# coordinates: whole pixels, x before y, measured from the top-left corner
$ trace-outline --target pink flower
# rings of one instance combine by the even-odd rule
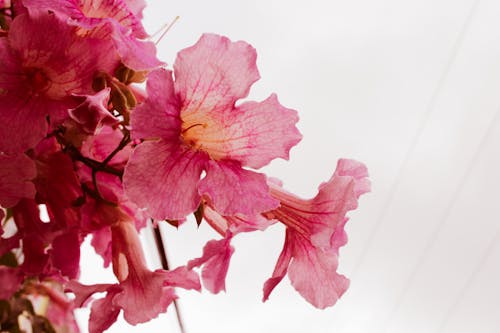
[[[329,181],[320,185],[318,194],[312,199],[303,200],[285,191],[279,186],[271,184],[271,192],[274,197],[280,200],[280,207],[265,214],[269,218],[277,219],[287,226],[285,244],[272,276],[264,285],[264,301],[268,299],[271,292],[287,273],[295,289],[309,302],[317,308],[323,308],[334,305],[339,297],[345,292],[349,284],[348,279],[336,272],[338,264],[338,249],[347,242],[347,237],[344,231],[344,226],[348,219],[345,213],[357,207],[357,200],[361,194],[368,192],[370,187],[367,177],[366,167],[361,163],[351,160],[340,160],[333,176]]]
[[[296,112],[281,106],[274,94],[262,102],[246,102],[236,107],[234,103],[248,94],[251,84],[259,78],[255,49],[243,42],[230,42],[227,38],[205,33],[195,45],[180,52],[174,65],[175,83],[170,71],[158,70],[150,74],[147,86],[148,99],[131,113],[132,138],[144,140],[135,149],[125,169],[124,184],[127,195],[141,207],[145,207],[155,219],[181,219],[197,208],[203,196],[222,215],[246,214],[251,215],[276,208],[279,202],[270,196],[265,176],[242,167],[260,168],[275,158],[288,158],[289,150],[302,138],[295,125],[298,119]],[[203,171],[207,174],[200,180]]]
[[[0,71],[0,123],[7,124],[0,133],[0,152],[20,152],[33,147],[46,135],[50,124],[53,128],[68,117],[68,109],[74,108],[77,104],[72,94],[84,95],[93,94],[92,81],[97,71],[112,72],[118,64],[118,59],[110,53],[102,41],[90,38],[81,38],[75,34],[75,28],[68,25],[56,15],[45,11],[32,16],[25,14],[17,16],[12,23],[7,37],[0,38],[0,57],[2,64]]]
[[[85,286],[73,281],[67,288],[76,294],[77,306],[82,305],[89,296],[96,292],[107,292],[105,297],[93,302],[91,310],[89,329],[91,333],[104,332],[115,320],[122,309],[126,321],[133,325],[151,320],[166,310],[176,297],[174,287],[199,290],[200,286],[197,274],[185,267],[180,267],[172,271],[159,270],[151,271],[147,268],[137,232],[132,223],[124,221],[115,224],[111,227],[112,233],[113,270],[120,284]]]
[[[149,70],[163,65],[156,57],[156,48],[153,43],[140,40],[148,37],[140,21],[144,4],[143,0],[138,2],[121,0],[23,0],[23,4],[32,12],[51,10],[64,16],[69,24],[79,27],[79,34],[110,41],[125,65],[135,70]]]

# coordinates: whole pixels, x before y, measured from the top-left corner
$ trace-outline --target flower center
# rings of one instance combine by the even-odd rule
[[[50,87],[51,83],[50,79],[47,76],[41,69],[37,68],[26,68],[25,71],[26,76],[31,88],[36,93],[43,92],[47,91]]]
[[[181,137],[186,144],[197,150],[201,150],[209,154],[210,158],[217,160],[223,158],[226,154],[224,150],[223,125],[216,121],[206,114],[195,112],[182,115],[181,111],[182,124],[181,129]]]

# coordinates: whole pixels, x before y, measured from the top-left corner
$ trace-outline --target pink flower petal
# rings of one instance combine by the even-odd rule
[[[206,171],[206,177],[200,182],[199,189],[200,194],[209,198],[210,203],[216,211],[223,215],[235,215],[238,213],[250,216],[276,208],[280,204],[277,200],[272,198],[269,193],[269,188],[266,182],[265,175],[251,171],[243,169],[239,163],[228,160],[214,161],[210,160],[207,164]]]
[[[176,79],[175,87],[186,113],[203,109],[207,112],[216,112],[228,108],[232,108],[238,99],[246,97],[252,84],[260,78],[256,65],[256,53],[254,48],[243,41],[232,43],[228,38],[211,34],[204,34],[196,44],[179,52],[174,65],[174,71]]]
[[[219,293],[221,290],[225,291],[225,280],[229,266],[230,259],[235,249],[230,245],[231,235],[221,240],[211,240],[203,247],[203,256],[189,261],[187,268],[191,269],[195,267],[199,267],[203,265],[202,276],[204,286],[210,291],[215,294]]]
[[[207,204],[203,204],[203,217],[210,225],[214,229],[224,237],[228,231],[233,235],[243,232],[250,232],[258,230],[262,231],[277,221],[275,220],[269,220],[259,214],[254,216],[247,216],[240,214],[232,216],[223,216]]]
[[[196,273],[183,267],[170,271],[159,270],[152,272],[147,269],[137,232],[132,223],[121,222],[112,226],[113,248],[113,267],[115,274],[119,280],[122,291],[116,294],[113,303],[123,309],[125,320],[133,325],[151,320],[166,310],[168,306],[176,297],[173,287],[180,287],[188,289],[200,289],[199,280]]]
[[[19,290],[24,279],[24,276],[19,268],[12,268],[4,266],[0,266],[0,285],[2,286],[0,289],[0,299],[9,299],[13,294]]]
[[[367,178],[368,174],[365,166],[357,161],[349,160],[339,160],[336,171],[329,181],[321,184],[317,195],[312,199],[304,200],[284,190],[279,186],[270,183],[271,192],[272,196],[281,201],[281,206],[269,215],[299,232],[305,237],[311,240],[313,244],[322,247],[328,247],[330,244],[330,239],[338,226],[345,223],[345,217],[347,212],[356,208],[358,204],[357,201],[360,195],[369,191],[370,185]]]
[[[301,235],[291,232],[289,241],[293,243],[293,258],[288,269],[288,274],[291,282],[295,289],[310,303],[314,306],[321,309],[334,305],[337,301],[347,289],[349,285],[349,280],[336,272],[338,264],[338,257],[335,250],[325,251],[319,248],[313,246],[305,239]]]
[[[298,120],[298,116],[296,111],[283,107],[278,101],[277,97],[274,93],[269,98],[262,102],[247,102],[233,110],[226,112],[222,115],[226,124],[224,136],[226,140],[224,147],[227,151],[227,158],[238,160],[244,165],[254,168],[259,168],[267,164],[272,160],[279,157],[285,159],[289,159],[289,150],[301,140],[301,135],[295,125]]]
[[[271,278],[266,281],[263,288],[263,302],[267,301],[271,293],[274,289],[281,281],[287,273],[290,262],[292,259],[293,253],[292,255],[293,249],[292,244],[289,240],[289,234],[287,231],[285,242],[281,253],[279,257]]]
[[[161,313],[166,311],[168,306],[177,298],[173,287],[180,287],[188,289],[200,289],[198,275],[194,272],[181,267],[173,271],[168,271],[158,270],[154,272],[149,271],[139,276],[130,276],[124,283],[119,284],[124,290],[114,298],[114,303],[123,309],[124,317],[127,322],[133,325],[145,322],[157,317]],[[136,310],[141,308],[141,312]]]
[[[0,154],[0,205],[7,208],[13,206],[22,198],[34,198],[35,193],[35,189],[34,185],[31,181],[36,175],[35,163],[24,154],[8,155]]]
[[[111,231],[109,227],[104,227],[94,232],[91,243],[95,250],[95,252],[101,256],[104,262],[104,267],[108,267],[111,262],[112,258],[111,247]]]
[[[104,292],[110,290],[110,287],[115,286],[111,284],[102,284],[86,285],[82,284],[75,280],[70,280],[65,287],[65,292],[72,292],[75,296],[74,301],[73,301],[76,307],[82,307],[90,300],[91,296],[95,293]]]
[[[195,152],[182,145],[161,141],[146,141],[136,147],[125,169],[123,180],[124,188],[129,198],[140,207],[146,207],[151,216],[157,219],[181,219],[196,209],[200,202],[200,197],[197,191],[197,187],[204,163],[207,159],[206,155]]]
[[[273,289],[281,280],[287,272],[294,287],[306,300],[316,307],[323,308],[333,305],[348,287],[348,279],[336,272],[338,264],[338,249],[348,241],[343,227],[348,219],[345,213],[356,208],[359,196],[370,190],[366,167],[361,163],[350,160],[340,160],[333,176],[329,181],[320,185],[318,194],[312,199],[304,200],[283,190],[280,185],[269,181],[272,196],[280,200],[280,207],[264,214],[266,217],[279,220],[287,226],[287,230],[285,244],[272,277],[264,284],[264,300],[266,300]]]
[[[112,324],[116,321],[120,311],[120,307],[114,304],[114,296],[121,290],[118,286],[114,286],[109,289],[107,294],[104,298],[94,301],[91,307],[91,311],[89,319],[89,333],[101,333],[108,329]]]
[[[103,125],[113,126],[120,121],[116,118],[108,111],[107,106],[111,88],[106,88],[93,95],[77,95],[77,97],[81,97],[83,100],[81,104],[75,108],[68,111],[71,118],[79,124],[80,124],[85,132],[89,134],[93,134],[96,132],[97,128]]]
[[[147,99],[141,104],[134,109],[131,115],[131,133],[133,138],[138,139],[142,139],[163,138],[167,140],[178,140],[181,129],[181,121],[179,115],[179,110],[177,100],[175,94],[171,71],[160,69],[150,73],[147,82]]]

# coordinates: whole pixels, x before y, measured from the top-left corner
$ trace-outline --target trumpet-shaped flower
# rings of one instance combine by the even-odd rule
[[[358,199],[360,195],[369,191],[370,186],[367,178],[367,171],[364,165],[358,162],[350,160],[340,160],[333,176],[329,181],[320,185],[318,194],[312,199],[303,200],[285,191],[279,185],[271,184],[271,192],[274,197],[280,200],[280,206],[276,209],[265,214],[269,218],[276,219],[287,225],[285,243],[272,276],[264,285],[264,300],[267,300],[271,292],[287,273],[295,289],[309,302],[317,308],[323,308],[334,305],[338,299],[348,288],[349,280],[344,276],[337,273],[338,259],[338,249],[347,242],[347,237],[344,231],[344,226],[348,219],[345,213],[356,208]]]
[[[80,306],[95,292],[107,292],[106,296],[93,302],[91,309],[89,332],[94,333],[100,333],[107,329],[117,318],[118,314],[122,309],[125,320],[133,325],[151,320],[166,310],[176,297],[173,287],[200,290],[199,278],[195,272],[184,267],[180,267],[172,271],[159,270],[151,271],[147,268],[137,232],[132,222],[124,221],[114,224],[111,228],[113,243],[113,270],[119,282],[118,284],[105,284],[85,286],[73,281],[68,285],[68,289],[76,294],[76,306]]]
[[[63,21],[56,14],[45,11],[31,15],[23,14],[15,17],[11,25],[7,37],[0,37],[0,57],[2,64],[0,68],[0,123],[9,125],[3,127],[0,133],[0,152],[20,152],[33,147],[46,135],[50,125],[56,126],[68,117],[68,110],[77,106],[77,101],[71,94],[85,95],[93,94],[92,81],[97,71],[112,72],[118,63],[118,57],[114,56],[100,40],[91,38],[81,38],[75,34],[75,27],[70,26]]]
[[[246,102],[236,106],[235,102],[248,95],[251,84],[259,78],[255,49],[243,42],[232,42],[221,36],[204,34],[195,45],[180,52],[174,65],[175,82],[170,71],[158,70],[149,75],[146,101],[134,110],[131,117],[132,138],[144,140],[135,149],[125,169],[124,184],[127,195],[140,206],[145,207],[152,216],[158,219],[181,219],[198,207],[203,196],[222,215],[233,215],[239,213],[251,215],[276,208],[279,202],[270,196],[265,176],[242,167],[260,168],[275,158],[288,158],[289,150],[302,138],[295,125],[298,119],[296,112],[281,106],[274,94],[262,102]],[[207,174],[200,180],[203,171]]]

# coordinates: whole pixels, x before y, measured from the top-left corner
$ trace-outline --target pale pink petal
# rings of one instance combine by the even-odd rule
[[[108,267],[111,262],[112,257],[111,250],[111,232],[109,227],[105,227],[98,230],[93,233],[92,238],[91,244],[94,248],[95,252],[101,256],[104,262],[103,265],[104,267]]]
[[[24,279],[24,274],[22,274],[21,270],[17,268],[12,268],[4,266],[0,266],[0,299],[9,299],[13,294],[19,290]]]
[[[271,192],[274,197],[280,200],[280,207],[272,211],[263,214],[268,218],[277,219],[287,226],[285,245],[272,278],[267,281],[264,288],[264,299],[266,299],[276,284],[281,280],[288,270],[288,274],[293,286],[305,299],[317,308],[324,308],[333,305],[348,287],[349,281],[344,276],[337,273],[339,247],[343,246],[347,241],[347,236],[344,230],[344,226],[348,219],[345,213],[356,208],[359,196],[370,189],[366,168],[363,164],[350,160],[340,160],[335,173],[329,181],[320,185],[318,194],[312,199],[304,200],[290,193],[283,190],[279,184],[270,181]]]
[[[260,78],[256,65],[256,53],[254,48],[242,41],[232,43],[228,38],[212,34],[203,34],[196,44],[179,52],[174,65],[174,70],[176,81],[175,87],[183,106],[185,112],[196,112],[202,109],[206,112],[212,113],[233,107],[236,100],[246,97],[252,84]]]
[[[147,82],[147,99],[133,110],[131,116],[131,133],[133,138],[141,139],[162,138],[172,140],[179,138],[181,123],[177,100],[175,94],[171,71],[160,69],[150,73]]]
[[[145,272],[139,276],[130,276],[124,283],[119,284],[124,290],[114,298],[114,303],[123,309],[124,318],[129,323],[133,325],[145,322],[157,317],[161,313],[166,311],[168,306],[177,298],[173,287],[179,287],[187,289],[200,289],[199,279],[196,273],[183,267],[172,271],[168,271],[158,270],[154,272]]]
[[[215,294],[219,293],[221,290],[225,292],[225,280],[229,266],[230,259],[235,249],[230,245],[231,235],[221,240],[211,240],[203,247],[203,255],[200,257],[189,261],[187,266],[189,270],[195,267],[199,267],[203,265],[202,276],[204,286],[210,291]]]
[[[292,260],[288,269],[288,274],[291,282],[295,289],[310,303],[314,306],[321,309],[334,305],[347,289],[349,285],[349,280],[344,276],[337,273],[338,259],[336,251],[325,251],[319,248],[312,246],[308,241],[298,234],[291,233],[290,242],[293,242],[294,251]]]
[[[72,292],[75,296],[74,301],[75,307],[82,307],[90,300],[91,296],[95,293],[105,292],[112,289],[109,288],[115,285],[111,284],[102,284],[86,285],[82,284],[75,280],[70,280],[65,286],[65,292]]]
[[[200,202],[200,197],[197,191],[197,187],[204,164],[207,159],[206,155],[195,152],[180,144],[170,143],[161,140],[144,142],[136,147],[125,169],[123,181],[125,191],[129,198],[140,207],[145,207],[154,219],[181,219],[196,209]]]
[[[0,153],[0,205],[7,208],[14,206],[22,198],[34,198],[35,192],[34,184],[30,181],[36,176],[35,162],[23,154],[10,155],[11,156]]]
[[[146,71],[158,68],[165,64],[159,60],[156,55],[156,47],[153,42],[140,40],[128,35],[124,30],[118,27],[113,30],[111,35],[115,48],[121,59],[121,60],[125,66],[136,71]]]
[[[215,161],[211,160],[207,162],[206,173],[206,177],[200,182],[199,189],[200,194],[209,198],[210,203],[216,211],[223,215],[235,215],[238,213],[250,216],[276,208],[280,204],[277,200],[272,198],[269,193],[269,188],[267,184],[265,175],[251,171],[243,169],[239,163],[228,160]]]
[[[352,177],[355,181],[354,191],[356,196],[358,197],[361,195],[370,191],[370,183],[368,179],[368,170],[364,164],[355,160],[345,159],[340,159],[337,164],[337,167],[335,173],[337,176],[344,177]]]
[[[258,230],[262,231],[271,225],[277,222],[276,220],[268,219],[260,214],[253,216],[247,216],[240,214],[232,216],[223,216],[207,204],[203,205],[203,217],[208,223],[208,224],[224,237],[229,230],[233,236],[242,232],[250,232]]]
[[[71,118],[76,122],[81,125],[83,129],[86,133],[93,134],[96,132],[97,128],[103,125],[113,126],[120,121],[112,115],[107,109],[110,91],[110,88],[106,88],[93,95],[75,95],[83,100],[81,104],[75,108],[68,111]]]
[[[262,102],[247,102],[232,110],[224,112],[221,116],[224,120],[225,126],[222,135],[226,141],[217,143],[225,150],[227,158],[240,161],[243,165],[255,168],[259,168],[267,164],[275,158],[289,159],[289,150],[301,140],[301,135],[295,125],[299,119],[296,111],[283,107],[278,101],[277,97],[274,93],[269,98]]]
[[[104,298],[94,301],[91,307],[91,311],[89,319],[89,333],[101,333],[108,329],[112,324],[116,321],[120,311],[120,307],[114,304],[114,296],[121,290],[119,286],[114,286],[109,289],[107,294]]]
[[[151,320],[166,310],[168,306],[176,297],[173,287],[182,287],[188,289],[199,289],[199,280],[196,273],[183,267],[172,271],[159,270],[152,272],[147,268],[138,235],[132,223],[121,222],[112,226],[113,248],[113,268],[122,289],[114,298],[113,303],[123,309],[125,320],[133,325]]]
[[[345,224],[345,220],[347,212],[356,208],[358,204],[357,201],[360,195],[370,190],[366,167],[362,164],[352,160],[339,160],[337,169],[329,181],[321,184],[318,193],[313,199],[305,200],[298,197],[284,190],[280,187],[270,182],[271,193],[273,197],[279,200],[281,204],[279,208],[269,214],[270,217],[274,217],[301,234],[308,239],[315,245],[322,247],[329,247],[331,238],[337,227],[341,224]]]
[[[292,259],[293,244],[289,240],[290,237],[287,231],[284,245],[279,257],[271,278],[266,281],[263,288],[263,302],[267,301],[271,293],[274,289],[281,281],[287,273],[290,262]]]

